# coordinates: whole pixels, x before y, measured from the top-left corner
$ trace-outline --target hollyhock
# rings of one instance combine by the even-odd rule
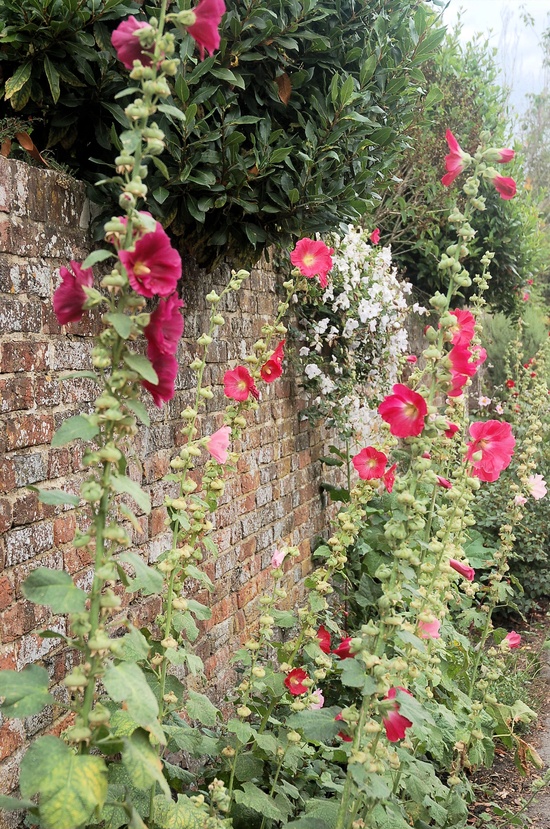
[[[459,430],[459,426],[451,421],[447,421],[447,425],[448,427],[445,431],[444,433],[447,438],[451,439]]]
[[[336,655],[341,659],[344,659],[353,657],[350,648],[351,641],[351,637],[345,637],[338,646],[338,647],[331,652]]]
[[[542,475],[538,474],[529,476],[527,483],[527,488],[532,497],[536,500],[539,500],[546,496],[547,492],[546,483]]]
[[[448,397],[453,397],[460,396],[468,379],[474,376],[478,368],[487,359],[487,354],[484,348],[478,348],[476,358],[472,360],[472,352],[469,347],[462,345],[457,345],[452,348],[448,355],[451,362],[451,387],[448,393]]]
[[[408,355],[406,358],[406,362],[410,363],[411,364],[416,364],[418,360],[417,356],[415,355]]]
[[[262,367],[260,371],[260,374],[263,380],[267,383],[273,382],[281,376],[283,372],[282,365],[282,361],[284,358],[284,350],[285,340],[281,340],[271,356]]]
[[[247,400],[250,394],[257,399],[259,398],[259,393],[254,381],[247,368],[239,365],[233,370],[227,371],[224,376],[224,394],[225,396],[238,402],[243,402]]]
[[[329,631],[322,625],[317,629],[317,637],[321,651],[326,654],[329,654],[331,649],[331,636]]]
[[[507,642],[509,647],[512,649],[518,648],[520,645],[522,639],[521,635],[514,631],[511,631],[505,636],[503,641]]]
[[[441,637],[439,631],[441,623],[439,620],[435,619],[431,622],[420,621],[418,622],[419,634],[420,638],[425,639],[437,639]]]
[[[290,694],[297,696],[309,692],[309,687],[303,684],[304,680],[309,678],[307,672],[300,668],[295,668],[287,674],[284,683]]]
[[[377,451],[374,447],[370,446],[363,449],[352,458],[353,465],[362,480],[369,480],[382,478],[384,474],[387,461],[387,457],[384,453]]]
[[[491,164],[494,163],[504,164],[510,162],[515,156],[515,151],[510,148],[489,148],[483,152],[483,156],[484,160]]]
[[[509,423],[495,420],[489,420],[484,422],[475,422],[470,425],[469,432],[473,440],[468,444],[466,457],[473,465],[473,474],[483,481],[493,481],[497,480],[501,472],[509,466],[516,442]],[[475,461],[473,456],[481,451],[481,458]]]
[[[231,428],[227,424],[219,429],[209,437],[206,443],[207,450],[213,458],[221,464],[225,464],[228,457],[228,449],[230,441]]]
[[[446,139],[449,147],[450,153],[445,156],[445,164],[447,172],[442,178],[441,181],[444,186],[450,186],[457,177],[466,167],[471,159],[471,156],[463,151],[459,145],[457,140],[451,130],[447,128],[446,135]]]
[[[147,351],[148,357],[152,364],[158,378],[158,383],[154,384],[146,380],[141,381],[141,385],[151,393],[155,405],[160,408],[163,402],[166,402],[172,399],[175,393],[175,381],[178,370],[178,363],[175,357],[170,354],[164,354],[156,349],[154,345],[150,343]]]
[[[220,39],[219,28],[222,17],[226,10],[224,0],[200,0],[197,6],[192,9],[195,19],[194,23],[187,26],[187,30],[196,42],[199,48],[200,59],[204,60],[205,49],[211,56],[220,47]]]
[[[530,293],[525,291],[522,297],[522,301],[526,302],[528,301],[530,297]]]
[[[352,742],[353,738],[349,735],[344,732],[340,731],[342,732],[338,732],[337,736],[341,739],[346,742]],[[343,719],[342,713],[341,712],[335,717],[335,721],[342,721]]]
[[[325,699],[323,693],[318,689],[316,689],[311,692],[313,697],[317,698],[317,701],[315,702],[312,701],[308,707],[311,710],[319,710],[323,708]]]
[[[372,244],[376,245],[379,243],[380,239],[380,229],[376,227],[370,235],[369,238]]]
[[[389,423],[391,435],[402,438],[420,435],[424,428],[427,411],[427,405],[425,399],[419,394],[404,384],[394,384],[393,389],[393,394],[386,397],[378,407],[378,412],[384,421]]]
[[[383,482],[387,492],[391,494],[395,480],[395,471],[398,463],[394,463],[384,474],[383,478]]]
[[[491,180],[502,199],[509,200],[515,196],[517,191],[515,180],[509,177],[504,177],[497,174]]]
[[[151,66],[152,61],[150,56],[146,55],[143,50],[137,32],[141,29],[152,29],[149,23],[142,21],[138,21],[135,17],[131,16],[121,22],[117,28],[113,31],[111,38],[112,43],[117,53],[117,57],[123,64],[129,70],[133,69],[134,61],[138,60],[145,66]]]
[[[91,287],[93,283],[93,272],[92,268],[83,269],[79,263],[73,260],[69,263],[73,273],[64,266],[60,268],[61,283],[55,291],[53,297],[53,306],[55,314],[60,325],[78,321],[82,318],[84,311],[83,306],[87,298],[82,286]]]
[[[166,297],[173,293],[181,276],[181,259],[178,253],[172,247],[169,239],[161,224],[157,221],[155,231],[146,233],[137,240],[132,250],[118,250],[118,257],[126,269],[130,284],[137,293],[148,298],[156,295]]]
[[[507,379],[505,383],[506,387],[509,388],[513,388],[515,387],[515,383],[513,379]]]
[[[517,494],[514,498],[514,503],[517,505],[522,506],[527,502],[527,498],[521,494]]]
[[[183,333],[184,323],[180,310],[184,306],[184,302],[174,293],[165,301],[160,301],[156,309],[151,315],[149,323],[144,331],[147,340],[161,353],[175,356],[179,341]]]
[[[281,568],[282,564],[288,553],[288,550],[278,550],[278,549],[274,551],[271,560],[271,566],[274,568]]]
[[[453,569],[469,581],[473,581],[475,577],[475,571],[473,568],[454,559],[450,559],[449,564],[451,567]]]
[[[399,704],[395,702],[392,709],[382,721],[385,729],[387,739],[391,742],[396,742],[405,737],[406,729],[414,725],[410,720],[399,713]],[[384,699],[394,699],[398,690],[406,693],[412,696],[411,692],[400,686],[390,688]]]
[[[452,484],[449,480],[443,477],[444,476],[437,475],[437,481],[439,485],[443,488],[447,489],[451,489],[453,485]]]
[[[319,276],[319,281],[322,288],[326,288],[328,284],[327,274],[333,267],[332,255],[335,251],[329,247],[322,241],[316,241],[309,238],[305,238],[298,241],[294,250],[290,255],[290,259],[293,265],[298,268],[301,274],[309,278]]]
[[[455,346],[469,346],[474,335],[475,325],[475,319],[472,313],[467,309],[457,309],[449,311],[457,320],[456,325],[452,327],[451,331],[453,332],[452,343]]]

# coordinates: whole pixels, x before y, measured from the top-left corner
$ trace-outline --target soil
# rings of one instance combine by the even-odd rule
[[[528,684],[526,701],[538,714],[538,718],[529,728],[529,732],[521,736],[536,750],[544,764],[540,770],[530,764],[523,775],[515,766],[513,753],[497,743],[494,763],[491,768],[478,770],[471,780],[476,794],[476,800],[470,807],[469,826],[490,829],[511,829],[516,826],[532,829],[550,829],[550,786],[545,787],[531,802],[533,783],[541,779],[550,768],[550,650],[542,648],[550,633],[550,614],[546,610],[530,617],[530,626],[525,629],[516,628],[522,635],[522,651],[523,665],[520,657],[519,667],[534,666],[533,677]],[[511,822],[513,816],[517,816],[519,821]]]

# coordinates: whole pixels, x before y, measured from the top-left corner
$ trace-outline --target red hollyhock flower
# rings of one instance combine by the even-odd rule
[[[383,482],[388,493],[391,493],[395,482],[395,471],[398,463],[394,463],[384,474],[383,478]]]
[[[509,388],[513,388],[515,387],[515,383],[513,379],[507,379],[505,383],[506,387]]]
[[[444,186],[450,186],[461,172],[465,169],[470,158],[469,154],[465,153],[459,145],[457,140],[451,130],[447,128],[446,137],[450,152],[445,158],[445,164],[447,172],[442,178],[441,181]]]
[[[466,309],[450,310],[450,314],[456,317],[457,323],[452,329],[453,333],[452,344],[455,346],[465,346],[469,347],[474,334],[475,324],[475,319],[472,313]]]
[[[142,49],[139,38],[136,33],[141,29],[146,28],[152,29],[149,23],[142,21],[138,21],[135,17],[130,16],[119,24],[119,25],[113,32],[111,38],[113,46],[117,53],[117,57],[124,65],[129,70],[133,69],[133,65],[135,60],[141,61],[144,66],[151,66],[152,61],[150,56],[146,55]]]
[[[219,28],[222,17],[226,10],[224,0],[200,0],[197,6],[192,9],[195,16],[195,22],[191,25],[187,26],[187,30],[196,42],[199,47],[200,60],[204,59],[205,48],[211,56],[220,47],[220,39]]]
[[[161,224],[157,221],[155,231],[146,233],[136,241],[133,250],[118,250],[118,257],[126,269],[130,284],[137,293],[146,297],[157,295],[165,297],[173,293],[181,276],[181,259],[178,253],[171,247],[170,241]]]
[[[290,255],[290,259],[293,265],[298,268],[301,274],[309,278],[319,276],[319,281],[322,288],[328,287],[328,280],[327,276],[333,265],[332,259],[333,249],[329,249],[323,241],[316,241],[309,238],[304,238],[297,243],[294,250]]]
[[[473,464],[473,474],[484,481],[493,481],[497,480],[501,472],[509,466],[516,442],[509,423],[495,420],[489,420],[484,422],[475,422],[470,425],[469,432],[473,440],[468,444],[466,457]],[[481,459],[474,461],[473,456],[481,451]]]
[[[184,302],[174,293],[165,301],[160,301],[156,309],[151,315],[149,323],[144,331],[149,344],[153,345],[160,353],[175,356],[179,341],[183,333],[184,323],[180,310],[184,306]]]
[[[497,175],[492,178],[493,184],[503,200],[510,200],[516,195],[517,189],[515,180],[513,178]]]
[[[393,389],[393,394],[386,397],[378,407],[378,412],[384,421],[390,424],[390,431],[392,435],[403,438],[420,435],[424,428],[427,411],[427,405],[425,399],[419,394],[404,384],[394,384]]]
[[[282,365],[282,361],[284,358],[284,350],[285,340],[281,340],[271,356],[262,367],[260,371],[260,374],[263,380],[267,383],[273,382],[281,376],[283,372]]]
[[[350,650],[351,637],[345,637],[338,646],[338,647],[331,652],[336,655],[341,659],[349,658],[354,657]]]
[[[459,426],[451,421],[447,421],[448,428],[446,429],[444,433],[447,438],[451,439],[459,430]]]
[[[410,720],[399,713],[399,704],[395,702],[393,708],[382,721],[385,729],[387,739],[391,742],[397,742],[405,737],[406,729],[414,725]],[[394,699],[398,690],[402,691],[412,696],[411,692],[401,686],[389,688],[388,694],[383,699]]]
[[[170,354],[164,354],[157,349],[155,345],[149,343],[147,354],[158,376],[158,383],[154,384],[144,380],[140,384],[151,393],[155,405],[160,408],[163,402],[166,402],[172,399],[175,393],[175,381],[178,370],[178,363],[175,357]]]
[[[331,636],[329,632],[322,624],[318,629],[316,634],[319,642],[319,646],[322,652],[329,655],[331,648]]]
[[[337,735],[339,738],[346,742],[352,742],[353,738],[349,735],[344,732],[340,731]],[[342,721],[343,719],[342,714],[341,712],[335,717],[335,721]]]
[[[383,478],[387,461],[387,457],[384,453],[377,451],[374,447],[370,446],[363,449],[352,458],[353,465],[362,480],[369,480]]]
[[[508,644],[511,649],[519,648],[521,641],[521,635],[514,631],[510,631],[504,639]]]
[[[239,365],[233,370],[227,371],[224,376],[224,395],[229,398],[239,402],[245,402],[251,393],[254,398],[259,399],[259,392],[251,375],[247,368]]]
[[[287,674],[284,683],[290,694],[297,696],[308,692],[309,690],[308,686],[303,685],[304,680],[309,678],[307,672],[300,668],[295,668]]]
[[[83,306],[87,298],[82,286],[91,287],[93,283],[93,272],[92,268],[83,269],[79,263],[72,260],[70,266],[73,272],[64,267],[60,268],[61,283],[54,293],[53,298],[53,306],[55,314],[60,325],[78,321],[82,318],[84,311]]]
[[[379,228],[375,228],[369,237],[370,242],[374,245],[377,245],[380,241],[380,230]]]
[[[473,581],[475,577],[475,571],[473,568],[454,559],[450,559],[449,564],[451,567],[453,569],[469,581]]]

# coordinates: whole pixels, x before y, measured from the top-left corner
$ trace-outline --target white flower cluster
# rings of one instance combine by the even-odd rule
[[[334,237],[329,240],[336,252],[333,258],[334,266],[329,275],[329,287],[310,298],[308,304],[301,308],[300,348],[299,352],[305,387],[312,393],[312,416],[330,418],[347,434],[363,444],[378,427],[377,405],[397,380],[401,359],[408,347],[405,319],[410,309],[407,298],[412,288],[409,282],[400,281],[392,265],[391,248],[373,246],[365,230],[350,226],[344,238]],[[412,309],[421,313],[426,310],[416,305]]]

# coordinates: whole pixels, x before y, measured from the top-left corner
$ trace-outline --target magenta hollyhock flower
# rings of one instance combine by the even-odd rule
[[[398,463],[394,463],[391,467],[387,469],[383,476],[383,482],[387,492],[391,494],[395,481],[395,471]]]
[[[450,559],[449,564],[451,567],[453,569],[469,581],[473,581],[475,577],[475,571],[473,568],[454,559]]]
[[[118,27],[114,30],[111,37],[112,43],[117,53],[117,57],[124,65],[129,70],[133,69],[134,61],[138,60],[145,66],[150,66],[152,62],[151,57],[147,55],[143,52],[137,32],[141,29],[147,28],[151,29],[150,24],[144,21],[138,21],[135,17],[131,16],[121,22]]]
[[[224,394],[225,396],[238,402],[243,402],[247,400],[250,394],[257,399],[259,398],[259,392],[251,375],[246,367],[239,365],[233,370],[227,371],[224,375]]]
[[[328,280],[327,276],[333,265],[332,256],[334,251],[331,247],[330,250],[323,241],[316,241],[309,238],[304,238],[297,243],[295,249],[290,255],[290,259],[293,265],[298,268],[301,274],[309,278],[319,276],[319,280],[321,287],[325,288],[328,284]]]
[[[219,28],[222,17],[226,10],[224,0],[200,0],[197,6],[192,9],[195,16],[195,22],[191,25],[187,26],[187,30],[196,42],[199,48],[200,59],[204,60],[205,49],[211,56],[220,47],[220,39]]]
[[[420,435],[424,428],[427,411],[427,405],[425,399],[419,394],[404,384],[394,384],[393,389],[393,394],[386,397],[378,407],[378,412],[384,421],[390,424],[390,431],[392,435],[403,438]]]
[[[362,480],[369,480],[383,478],[387,461],[387,457],[384,453],[377,451],[374,447],[370,446],[363,449],[352,458],[353,465]]]
[[[439,486],[446,489],[451,489],[453,485],[452,484],[449,480],[443,477],[444,476],[436,475]]]
[[[337,648],[332,651],[333,654],[337,655],[340,659],[344,659],[353,657],[350,647],[351,643],[351,637],[345,637],[340,643]]]
[[[457,309],[449,311],[451,315],[455,316],[457,321],[451,330],[453,332],[452,343],[455,346],[464,346],[469,347],[474,335],[475,323],[475,319],[472,313],[467,309]]]
[[[439,620],[435,619],[431,622],[419,621],[418,624],[419,634],[420,638],[425,639],[436,639],[441,638],[439,631],[441,623]]]
[[[511,161],[515,156],[515,151],[510,148],[495,148],[495,152],[498,156],[493,160],[497,163],[507,163]]]
[[[473,465],[473,474],[481,480],[491,482],[497,480],[501,472],[509,466],[513,454],[514,447],[516,442],[509,423],[495,420],[489,420],[484,422],[475,422],[470,425],[469,432],[473,440],[467,446],[467,458]],[[472,457],[480,452],[482,457],[476,460]]]
[[[290,694],[297,696],[309,692],[309,687],[303,684],[304,680],[309,679],[307,672],[300,668],[295,668],[287,674],[284,683]]]
[[[262,367],[260,371],[260,374],[263,380],[267,383],[273,382],[281,376],[283,372],[282,366],[282,362],[284,358],[284,350],[285,340],[281,340],[278,344],[275,350],[271,356]]]
[[[149,298],[155,295],[166,297],[173,293],[180,278],[182,269],[180,256],[172,247],[169,239],[161,224],[157,221],[155,231],[146,233],[136,240],[133,250],[118,250],[118,257],[126,270],[131,287],[139,294]]]
[[[322,625],[317,629],[317,637],[321,651],[326,654],[329,654],[331,649],[331,636],[329,631]]]
[[[460,395],[468,379],[475,375],[480,365],[486,360],[487,356],[485,349],[481,348],[476,349],[476,358],[472,359],[472,350],[468,347],[464,345],[456,345],[451,350],[448,355],[451,362],[451,388],[448,392],[449,397],[455,397]]]
[[[406,356],[406,362],[407,362],[411,364],[416,364],[418,360],[418,357],[415,355],[411,355],[413,354]]]
[[[317,702],[313,702],[307,707],[311,710],[319,710],[323,708],[325,700],[323,693],[318,689],[316,689],[311,692],[313,696],[317,698]]]
[[[175,393],[175,381],[178,370],[178,363],[175,357],[170,354],[164,354],[157,349],[152,343],[149,343],[147,354],[158,377],[158,383],[154,384],[146,380],[141,381],[141,385],[151,393],[155,405],[160,408],[163,402],[166,402],[172,399]]]
[[[374,245],[377,245],[380,241],[380,230],[379,228],[375,228],[369,237],[370,242]]]
[[[151,315],[149,323],[145,329],[144,333],[149,343],[161,353],[175,356],[179,341],[183,333],[184,321],[180,311],[185,303],[173,292],[166,301],[161,300],[156,309]]]
[[[384,726],[387,739],[391,742],[396,742],[404,738],[406,729],[414,725],[410,720],[399,713],[399,704],[395,702],[392,709],[382,721]],[[390,688],[384,699],[394,699],[398,690],[406,693],[412,696],[411,692],[401,686]]]
[[[60,325],[78,321],[82,318],[84,311],[83,306],[87,298],[82,286],[91,287],[93,283],[93,272],[92,268],[83,269],[79,263],[73,260],[69,263],[73,273],[64,266],[60,268],[61,283],[55,291],[53,297],[53,306],[55,314]]]
[[[459,426],[451,421],[447,421],[447,425],[448,427],[445,431],[444,433],[447,438],[451,439],[459,430]]]
[[[339,738],[346,742],[352,742],[353,738],[349,735],[344,732],[340,731],[337,735]],[[341,712],[335,717],[335,721],[342,721],[343,719],[342,712]]]
[[[278,549],[274,551],[271,560],[271,566],[274,568],[280,568],[282,565],[288,553],[288,550],[278,550]]]
[[[213,458],[221,464],[225,464],[228,457],[228,449],[230,441],[231,428],[227,424],[219,429],[209,437],[206,443],[207,450]]]
[[[450,152],[445,158],[445,164],[447,172],[442,178],[441,181],[444,186],[450,186],[461,172],[465,169],[470,158],[469,154],[464,152],[459,145],[457,140],[451,130],[447,128],[446,137]]]
[[[510,631],[504,638],[504,641],[507,642],[510,648],[514,649],[519,647],[522,639],[521,635],[514,631]]]
[[[515,179],[508,177],[504,177],[496,174],[491,180],[502,199],[507,200],[511,200],[516,195],[517,189]]]

